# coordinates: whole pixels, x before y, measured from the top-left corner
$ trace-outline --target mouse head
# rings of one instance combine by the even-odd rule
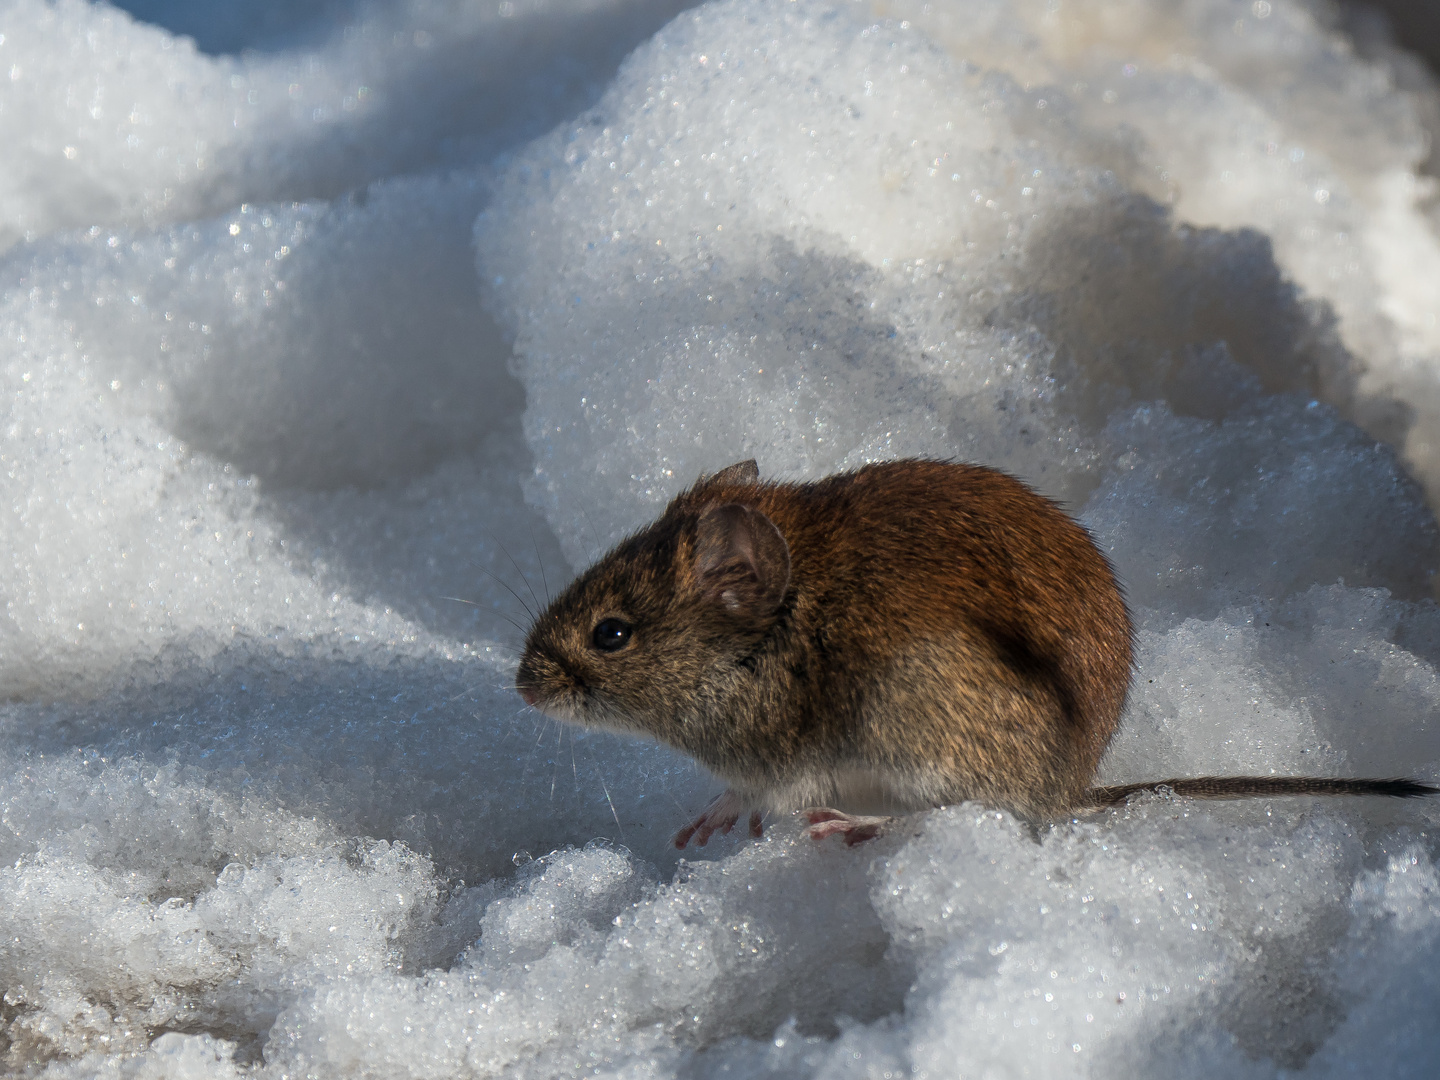
[[[515,683],[524,700],[552,716],[580,724],[648,734],[684,748],[688,726],[719,710],[751,673],[741,665],[779,619],[790,578],[790,551],[777,526],[753,504],[764,491],[754,461],[736,464],[678,496],[655,523],[625,540],[572,583],[535,622],[528,635]]]

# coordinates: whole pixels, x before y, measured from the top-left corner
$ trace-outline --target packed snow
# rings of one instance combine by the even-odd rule
[[[719,0],[329,0],[227,4],[0,1],[0,596],[0,1067],[47,1078],[421,1077],[1422,1077],[1440,1069],[1440,803],[1294,799],[1206,805],[1155,793],[1103,814],[1038,826],[972,803],[914,816],[869,845],[811,844],[790,819],[682,856],[668,840],[719,788],[687,758],[646,742],[569,729],[525,709],[511,687],[516,651],[536,605],[699,474],[753,455],[766,476],[801,479],[897,455],[957,457],[1007,468],[1073,509],[1116,563],[1137,616],[1137,677],[1103,781],[1239,772],[1440,777],[1440,533],[1440,211],[1429,148],[1440,127],[1437,83],[1374,22],[1311,0]]]

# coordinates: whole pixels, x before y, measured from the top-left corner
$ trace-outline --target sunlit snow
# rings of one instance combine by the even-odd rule
[[[689,760],[652,744],[564,729],[524,708],[509,684],[528,611],[698,474],[754,455],[765,475],[803,479],[880,458],[924,453],[1003,466],[1064,502],[1090,526],[1124,578],[1138,623],[1136,686],[1104,780],[1234,772],[1440,776],[1436,506],[1440,491],[1440,215],[1427,160],[1440,91],[1418,62],[1318,0],[724,0],[682,12],[680,0],[329,0],[225,5],[0,1],[0,987],[0,1065],[45,1077],[1111,1077],[1432,1076],[1440,1065],[1440,804],[1295,800],[1203,805],[1152,794],[1108,813],[1039,828],[970,803],[916,816],[871,845],[809,844],[791,820],[679,857],[668,839],[718,788]]]

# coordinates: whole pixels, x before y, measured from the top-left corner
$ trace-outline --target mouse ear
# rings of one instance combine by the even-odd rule
[[[787,544],[779,530],[765,514],[751,507],[732,503],[707,507],[700,516],[697,527],[695,554],[695,571],[702,594],[734,614],[761,617],[771,615],[783,599],[790,577],[790,558]]]
[[[741,484],[758,482],[759,478],[758,462],[752,458],[728,466],[705,480],[705,485],[718,484]]]

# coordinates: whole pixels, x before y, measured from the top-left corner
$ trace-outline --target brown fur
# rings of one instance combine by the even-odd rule
[[[573,582],[533,625],[516,682],[528,701],[565,720],[647,734],[687,752],[729,783],[739,803],[783,811],[824,804],[866,812],[897,812],[977,798],[1037,819],[1116,802],[1147,785],[1089,789],[1122,712],[1131,675],[1133,627],[1113,571],[1082,526],[1022,483],[991,468],[926,460],[882,462],[806,484],[761,482],[754,461],[737,464],[681,493],[655,522],[629,538]],[[634,628],[624,647],[607,653],[591,643],[595,626],[616,618]],[[1223,797],[1241,793],[1232,780],[1167,781],[1179,793]]]

